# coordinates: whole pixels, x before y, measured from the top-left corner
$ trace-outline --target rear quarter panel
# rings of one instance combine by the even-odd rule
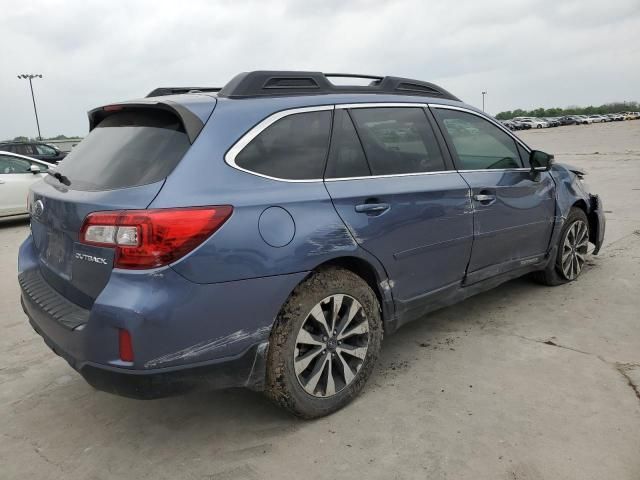
[[[336,212],[323,182],[287,182],[268,179],[234,169],[224,162],[224,154],[243,134],[260,121],[276,111],[270,102],[237,101],[219,101],[215,111],[199,137],[183,160],[168,178],[150,208],[164,208],[205,205],[232,205],[234,209],[232,216],[216,233],[189,255],[171,266],[188,280],[199,283],[214,283],[312,270],[318,265],[339,256],[354,256],[371,260],[367,254],[361,250]],[[279,225],[259,224],[261,215],[271,207],[279,207],[289,213],[292,222]],[[293,231],[292,238],[278,246],[271,246],[263,237],[270,226],[272,231]],[[382,279],[384,275],[379,265],[375,265]]]

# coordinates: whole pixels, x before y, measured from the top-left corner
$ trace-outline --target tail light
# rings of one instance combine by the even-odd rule
[[[232,205],[206,207],[93,212],[86,217],[80,233],[80,241],[85,244],[115,248],[115,267],[127,269],[146,269],[164,266],[177,260],[191,251],[222,226],[230,216],[233,210]]]

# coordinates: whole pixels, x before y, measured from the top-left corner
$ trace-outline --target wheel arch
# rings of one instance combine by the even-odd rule
[[[390,282],[387,277],[386,273],[381,265],[376,265],[370,260],[358,256],[346,255],[329,259],[315,266],[309,273],[305,279],[314,273],[320,270],[330,268],[343,268],[352,272],[360,277],[366,282],[376,295],[380,306],[385,333],[391,333],[396,329],[395,312]]]
[[[578,208],[582,210],[585,214],[587,218],[588,222],[589,230],[589,242],[596,246],[596,250],[594,252],[596,255],[599,249],[598,242],[600,225],[598,216],[593,205],[588,205],[584,199],[579,199],[573,203],[572,208]]]
[[[588,218],[589,214],[589,210],[586,201],[583,199],[577,199],[571,206],[571,208],[579,208],[584,211]]]

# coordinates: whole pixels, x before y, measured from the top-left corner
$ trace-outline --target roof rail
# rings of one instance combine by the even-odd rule
[[[190,93],[220,92],[221,88],[217,87],[161,87],[155,89],[145,96],[148,97],[154,97],[170,95]]]
[[[292,95],[306,95],[340,93],[363,93],[396,94],[444,98],[451,100],[460,101],[453,94],[434,84],[423,81],[390,76],[363,75],[346,73],[331,73],[296,71],[252,71],[238,74],[218,92],[218,96],[236,99],[258,97]],[[335,85],[328,78],[359,78],[371,80],[370,84],[365,86],[353,85]]]

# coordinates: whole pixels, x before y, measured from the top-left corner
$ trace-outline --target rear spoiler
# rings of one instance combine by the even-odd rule
[[[142,109],[147,110],[151,110],[156,109],[170,112],[177,117],[181,122],[189,139],[192,144],[204,127],[215,106],[216,102],[214,98],[209,96],[196,98],[191,103],[195,108],[195,112],[187,107],[190,103],[183,104],[167,99],[148,99],[129,101],[100,107],[93,109],[88,112],[89,124],[89,131],[91,131],[103,120],[108,116],[117,112]]]

